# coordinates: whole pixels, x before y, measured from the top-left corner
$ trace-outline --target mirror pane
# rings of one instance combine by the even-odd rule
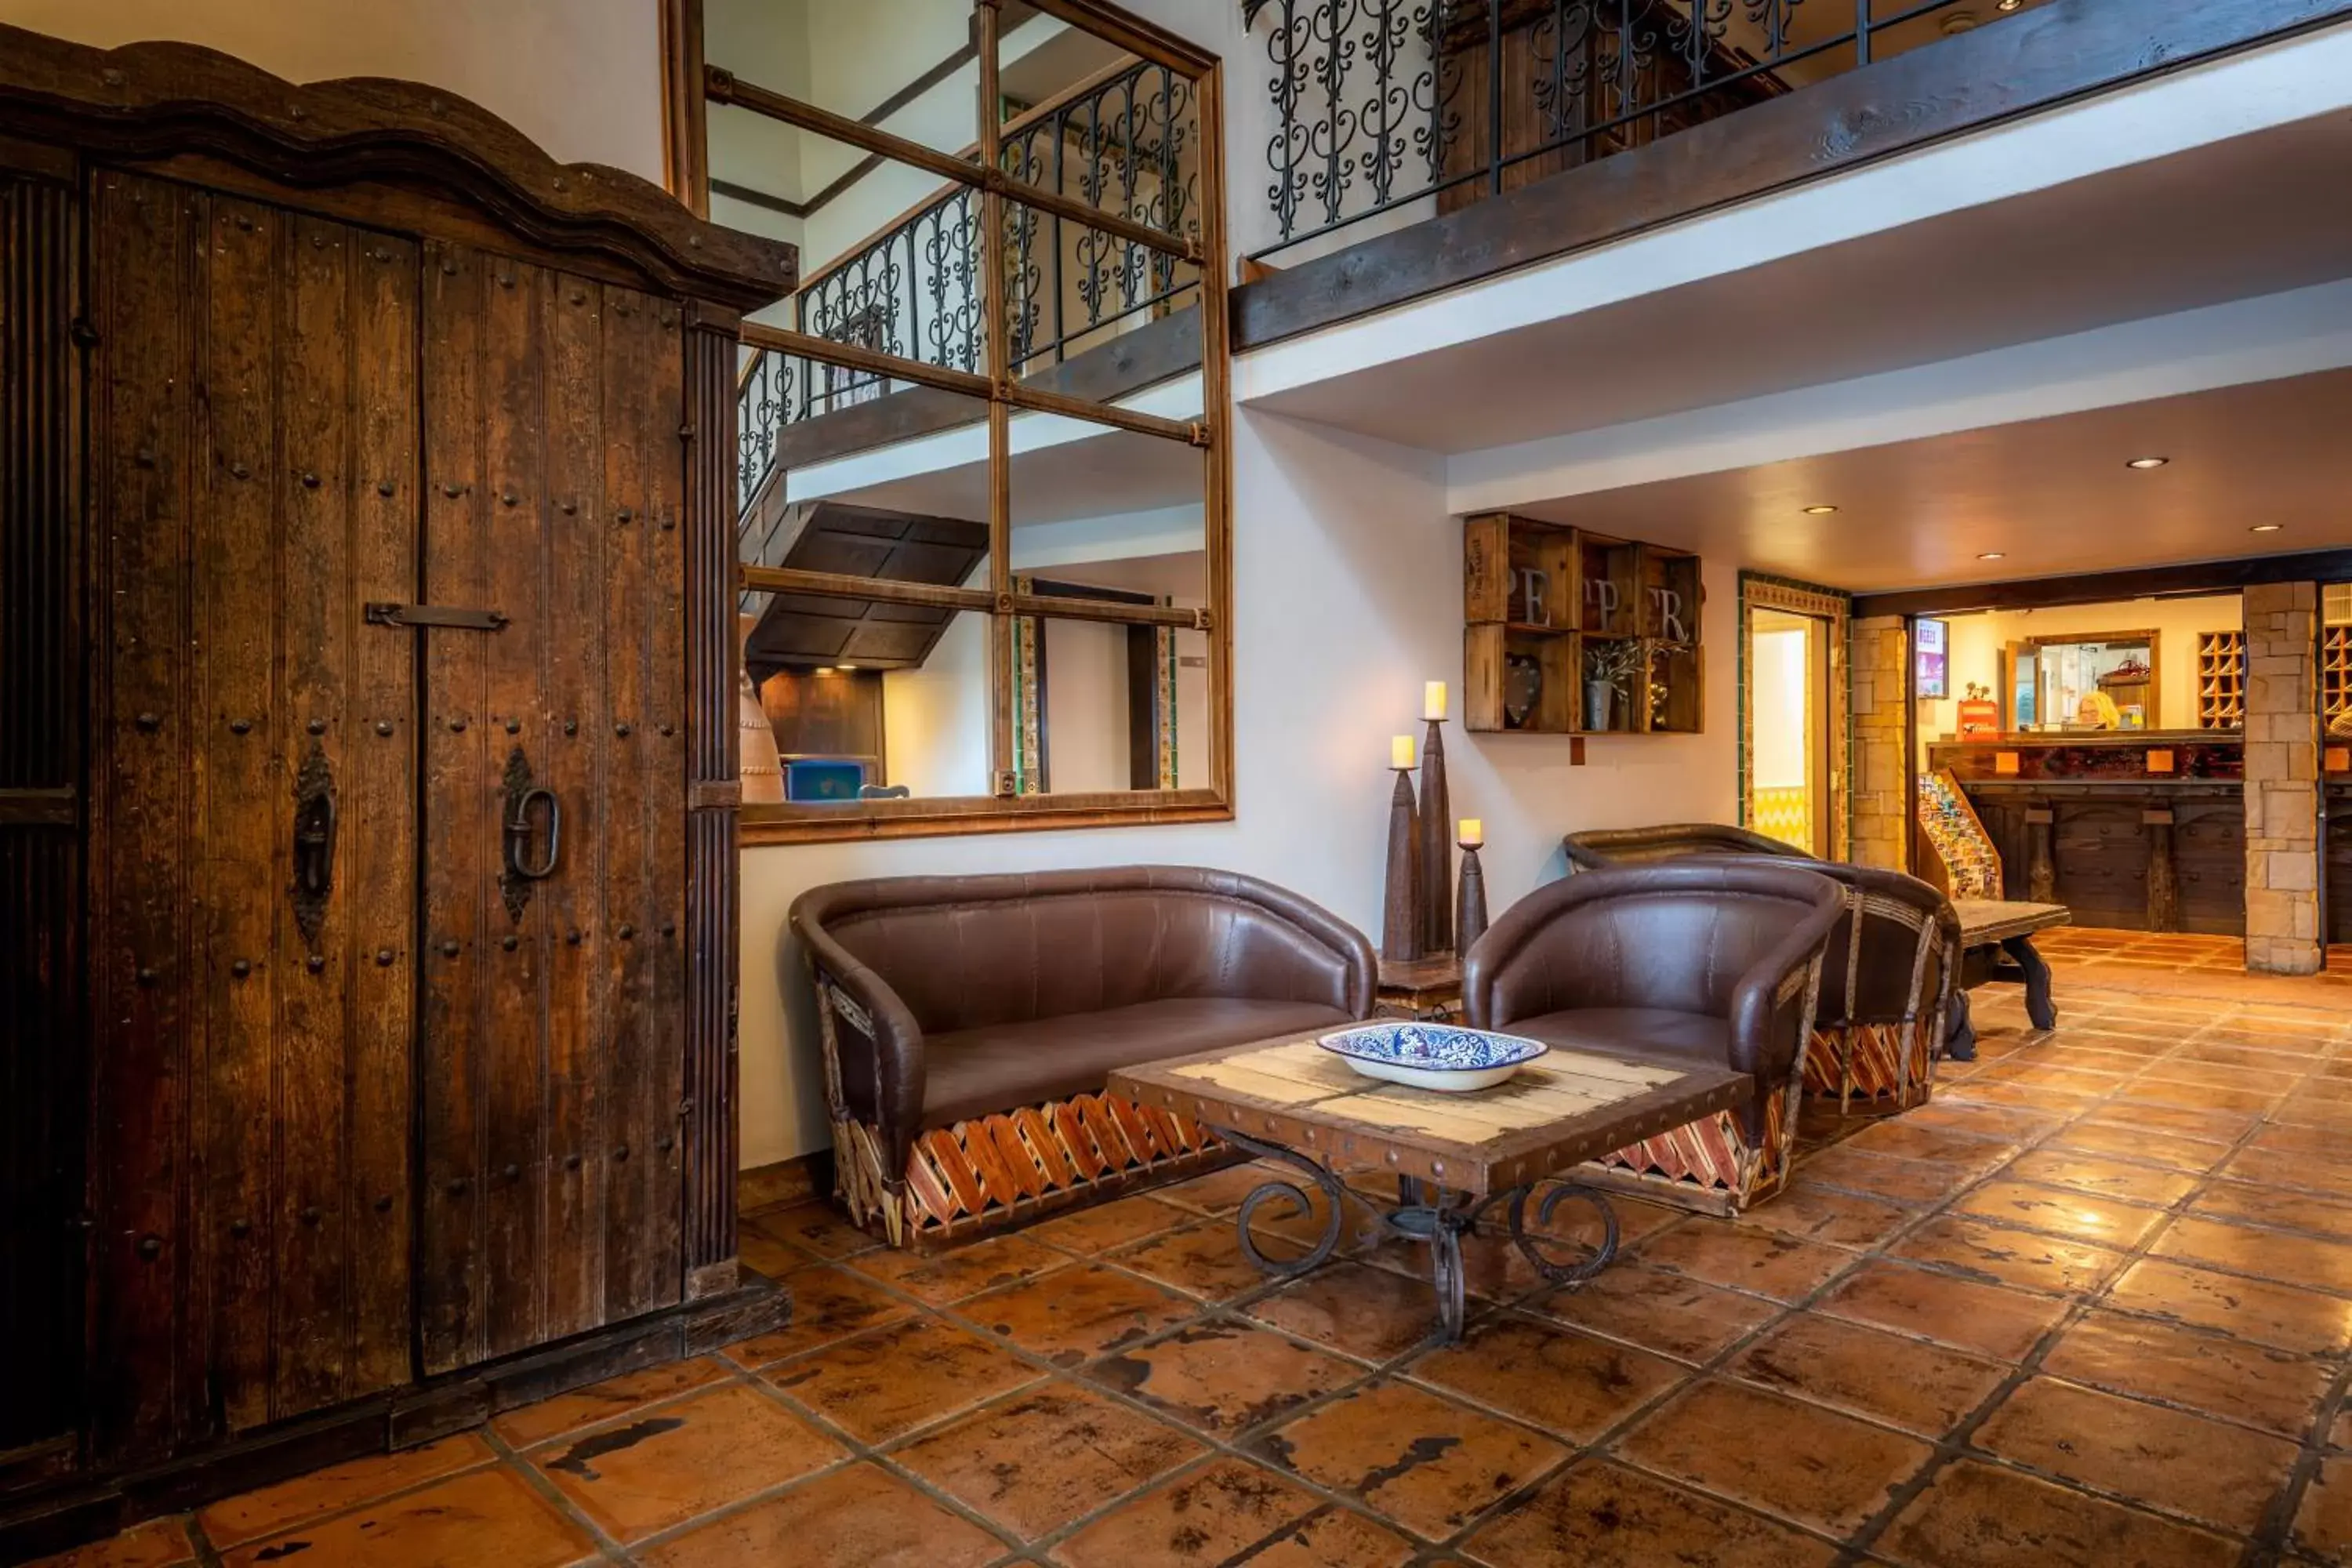
[[[771,351],[747,354],[740,370],[738,403],[740,488],[740,558],[748,564],[862,571],[861,566],[823,566],[790,556],[808,508],[824,503],[947,518],[984,527],[987,521],[987,400],[913,384]]]
[[[798,595],[765,595],[758,614],[745,616],[745,662],[740,690],[745,805],[781,803],[855,805],[863,799],[987,795],[990,792],[990,621],[986,614]]]
[[[1197,306],[1200,292],[1198,267],[1150,247],[1019,202],[1006,202],[1007,306],[1012,362],[1015,374],[1033,378]],[[1072,386],[1081,395],[1102,395]]]
[[[1198,233],[1201,137],[1195,85],[1181,74],[1150,63],[1078,26],[1045,15],[1005,28],[999,49],[1003,168],[1028,184],[1173,234]]]
[[[1129,624],[1047,613],[1014,622],[1008,684],[1014,713],[1013,770],[1020,793],[1057,795],[1210,786],[1213,781],[1211,637],[1194,627]],[[1061,419],[1024,432],[1016,422],[1010,561],[1015,590],[1045,598],[1135,610],[1210,608],[1211,589],[1199,450],[1157,437]]]

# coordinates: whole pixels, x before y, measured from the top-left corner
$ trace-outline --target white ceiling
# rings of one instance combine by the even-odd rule
[[[1754,568],[1861,592],[2002,580],[2352,545],[2352,371],[2336,371],[1602,491],[1515,509],[1538,517],[1690,549]],[[2134,456],[2168,456],[2168,467],[2142,473],[2124,466]],[[1803,507],[1835,504],[1835,515],[1805,516]],[[2250,533],[2252,524],[2279,522],[2278,532]]]
[[[2341,196],[2352,161],[2352,115],[2334,113],[1803,252],[1790,258],[1255,397],[1252,405],[1431,450],[1455,453],[1601,428],[2352,276],[2352,202]]]

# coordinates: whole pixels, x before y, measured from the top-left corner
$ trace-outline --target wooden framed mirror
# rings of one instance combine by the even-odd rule
[[[705,157],[681,160],[674,176],[722,220],[788,228],[802,249],[802,289],[784,305],[748,322],[738,400],[741,680],[746,844],[1228,818],[1233,802],[1229,402],[1219,68],[1213,58],[1094,0],[937,1],[933,45],[909,41],[902,88],[875,105],[801,99],[766,79],[747,0],[671,0],[692,16],[668,29],[677,49],[712,58],[672,61],[671,79],[701,82]],[[764,207],[752,185],[790,163],[801,184],[774,178]],[[941,110],[976,110],[966,134]]]

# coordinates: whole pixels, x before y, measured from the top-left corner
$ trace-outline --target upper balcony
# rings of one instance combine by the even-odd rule
[[[1584,310],[1587,297],[1563,287],[1544,302],[1475,300],[1444,331],[1364,341],[1370,317],[1466,290],[1910,154],[1953,144],[2351,16],[2352,0],[1219,0],[1219,9],[1170,0],[1152,9],[1226,60],[1225,159],[1240,285],[1232,297],[1234,352],[1316,338],[1311,350],[1242,368],[1240,399],[1394,437],[1394,409],[1435,384],[1381,382],[1382,367]],[[1178,233],[1197,231],[1201,129],[1183,81],[1144,63],[1073,50],[1053,18],[1007,5],[1008,75],[1028,89],[1005,123],[1005,167],[1097,209]],[[1015,374],[1097,398],[1124,398],[1198,366],[1197,269],[1128,237],[1031,212],[1010,235]],[[941,184],[854,239],[803,243],[807,277],[788,322],[813,335],[965,370],[980,364],[972,192]],[[971,422],[977,409],[905,384],[767,354],[746,365],[742,415],[746,504],[769,475]],[[1455,416],[1431,443],[1454,452],[1662,412],[1658,398],[1576,413],[1518,397],[1496,420],[1496,398],[1448,402]],[[1879,198],[1880,212],[1812,240],[1822,249],[2066,179],[2072,165],[2015,154],[2005,188],[1953,176],[1937,199]],[[1872,275],[1846,318],[1918,321],[1917,255],[1894,256],[1876,265],[1847,256],[1834,270]],[[2215,121],[2108,158],[2157,160],[2207,134],[2260,132],[2330,107],[2315,101]],[[2193,288],[2139,287],[2137,274],[2165,251],[2124,225],[2112,237],[2142,253],[2118,270],[2115,298],[2164,310],[2211,302]],[[2248,186],[2244,165],[2211,164],[2182,189],[2181,209],[2240,217],[2227,193]],[[1605,303],[1647,289],[1659,298],[1703,285],[1702,267],[1621,284]],[[1801,356],[1786,353],[1793,310],[1749,338],[1802,383]],[[2037,331],[2100,322],[2086,310],[2033,318]],[[2311,280],[2291,273],[2232,287],[2242,295]],[[1745,271],[1758,258],[1724,247],[1719,272]],[[1330,329],[1357,326],[1347,352],[1325,353]],[[1939,240],[1957,261],[1993,240]],[[1918,342],[1957,353],[1973,345],[1928,331]],[[2099,270],[2094,243],[2070,269],[2078,279]],[[2024,319],[2032,306],[2009,279],[1999,285]],[[1820,308],[1835,296],[1800,288],[1788,300]],[[727,174],[730,150],[714,132],[714,173]],[[926,91],[970,94],[949,72]],[[1753,389],[1727,363],[1720,391]],[[1972,295],[1944,315],[1973,322]],[[1999,269],[1973,268],[1987,291]]]

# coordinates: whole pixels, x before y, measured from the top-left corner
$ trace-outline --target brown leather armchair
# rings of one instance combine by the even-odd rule
[[[1579,874],[1541,888],[1505,914],[1473,947],[1465,963],[1465,1007],[1472,1026],[1521,1034],[1560,1047],[1653,1061],[1727,1064],[1751,1076],[1755,1091],[1748,1103],[1617,1152],[1598,1163],[1652,1194],[1717,1211],[1739,1211],[1776,1193],[1788,1173],[1802,1077],[1802,1049],[1811,1027],[1826,945],[1849,908],[1844,887],[1806,865],[1717,859],[1622,868]]]
[[[1572,873],[1692,857],[1754,856],[1811,859],[1802,851],[1783,841],[1742,827],[1720,824],[1674,824],[1633,828],[1590,830],[1565,835],[1561,843]]]
[[[1808,1089],[1839,1095],[1841,1110],[1849,1110],[1857,1096],[1881,1109],[1899,1110],[1925,1102],[1932,1093],[1934,1065],[1949,1034],[1958,987],[1962,949],[1960,922],[1949,900],[1937,888],[1900,872],[1840,863],[1808,861],[1807,868],[1837,879],[1848,889],[1848,913],[1830,939],[1824,961],[1813,1039],[1805,1062]]]
[[[1683,824],[1569,834],[1562,844],[1572,871],[1680,859],[1736,860],[1756,856],[1799,862],[1848,885],[1852,919],[1832,933],[1827,952],[1815,1039],[1806,1059],[1809,1088],[1839,1094],[1842,1111],[1850,1110],[1857,1095],[1877,1109],[1905,1110],[1924,1102],[1931,1096],[1934,1062],[1943,1054],[1966,1055],[1972,1045],[1963,993],[1958,990],[1959,926],[1948,898],[1929,885],[1901,873],[1818,859],[1781,841],[1739,827],[1718,824]]]
[[[868,880],[822,886],[800,896],[789,914],[814,978],[835,1140],[836,1190],[855,1220],[896,1245],[917,1245],[1021,1222],[1043,1212],[1231,1159],[1230,1152],[1186,1117],[1102,1094],[1107,1073],[1118,1067],[1360,1020],[1373,1011],[1377,963],[1364,936],[1316,905],[1274,885],[1233,873],[1188,868],[1133,867],[1033,874]]]

